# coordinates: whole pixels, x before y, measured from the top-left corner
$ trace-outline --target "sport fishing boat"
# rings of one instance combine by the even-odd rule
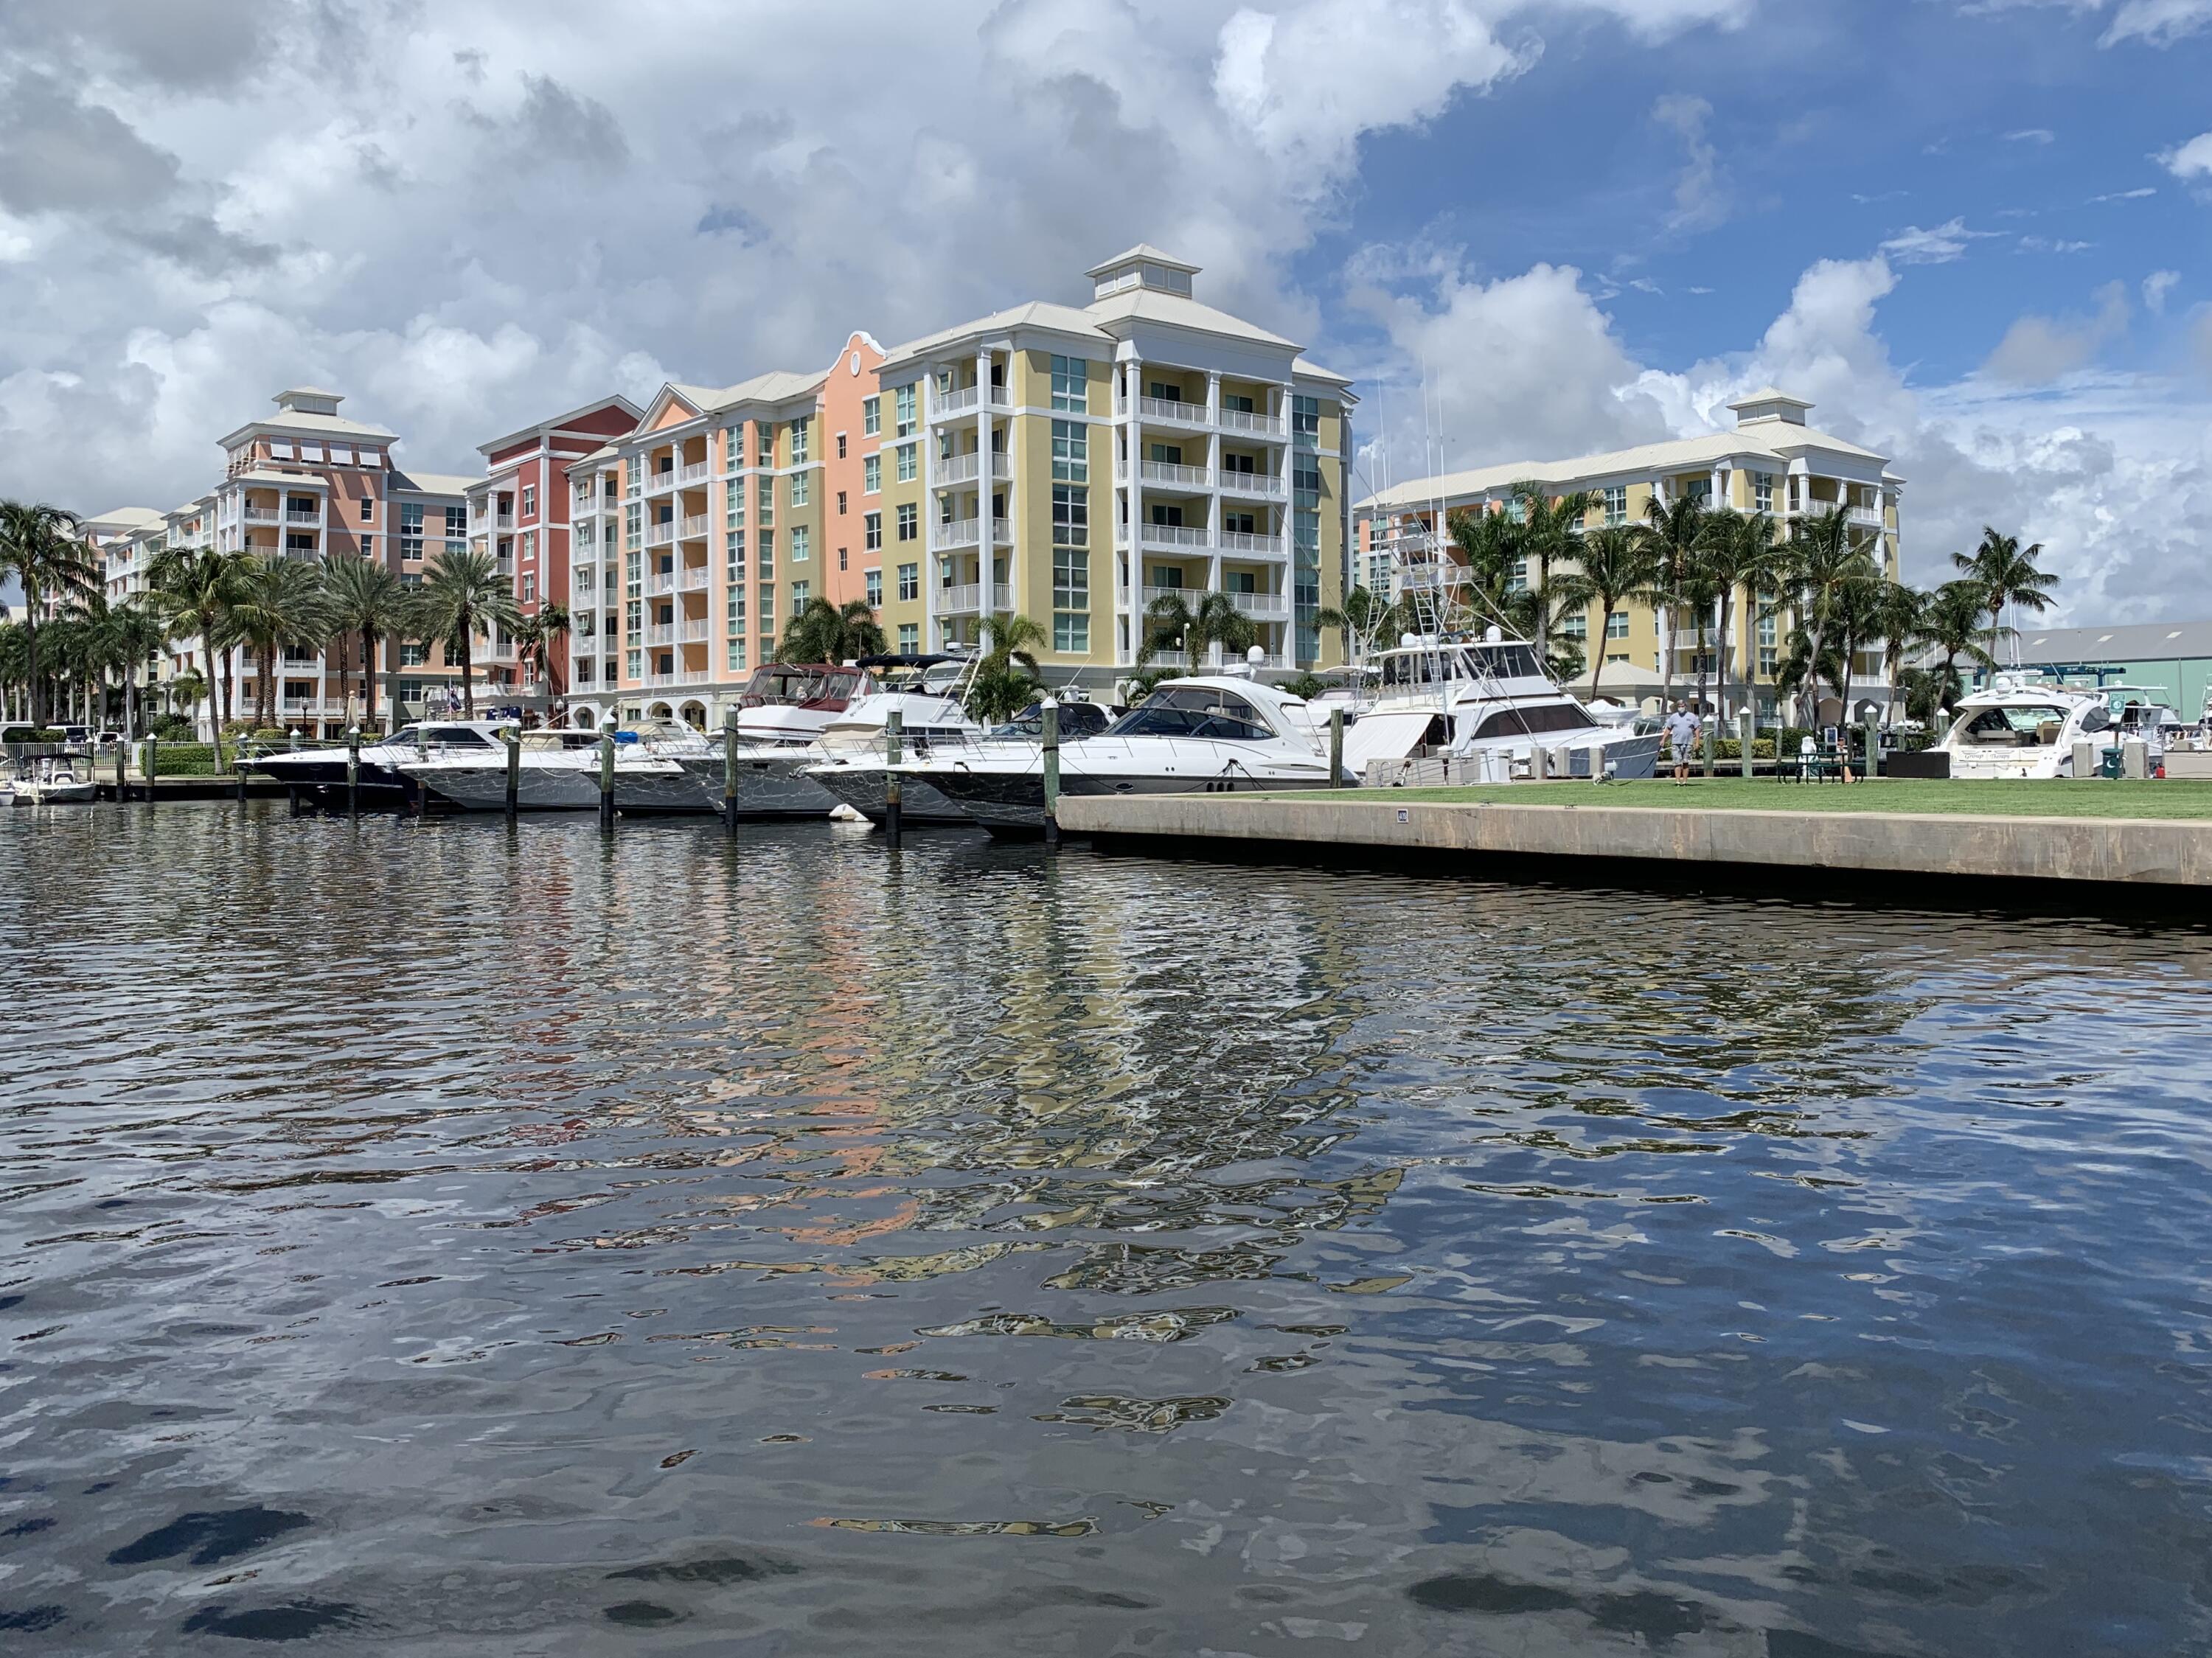
[[[1955,779],[2047,778],[2073,775],[2073,744],[2087,740],[2100,752],[2118,742],[2112,699],[2130,688],[2110,687],[2099,690],[2065,686],[2027,674],[1998,673],[1990,686],[1960,699],[1950,726],[1933,750],[1948,755],[1949,774]]]
[[[421,795],[398,768],[403,760],[420,758],[428,751],[475,753],[481,757],[497,752],[504,763],[500,734],[515,724],[512,720],[427,721],[403,727],[391,737],[363,746],[360,751],[359,788],[362,805],[395,811],[420,801]],[[346,805],[348,752],[343,746],[267,753],[242,760],[242,767],[285,784],[294,800],[323,807],[343,807]]]
[[[1060,750],[1060,785],[1064,795],[1255,792],[1325,787],[1332,781],[1324,733],[1317,730],[1306,701],[1255,679],[1226,675],[1188,677],[1164,682],[1102,733],[1066,743]],[[1018,740],[981,743],[902,766],[903,774],[928,783],[996,835],[1040,833],[1044,817],[1042,744]]]
[[[812,774],[817,767],[881,754],[890,713],[898,711],[906,732],[921,734],[955,726],[975,729],[959,701],[972,671],[972,659],[942,654],[866,656],[842,672],[864,675],[861,689],[802,738],[805,726],[787,713],[765,716],[787,732],[781,740],[746,738],[750,712],[741,708],[736,780],[738,815],[742,818],[820,817],[836,810],[842,798]],[[686,762],[699,774],[719,809],[725,797],[726,756],[718,746],[711,755]],[[750,696],[763,675],[778,671],[765,668],[746,689]],[[784,705],[811,715],[815,704]]]
[[[1546,775],[1559,777],[1608,774],[1618,779],[1649,778],[1654,774],[1662,736],[1601,719],[1551,678],[1534,647],[1491,627],[1480,640],[1455,635],[1406,636],[1401,647],[1379,653],[1369,701],[1346,731],[1346,764],[1363,776],[1373,762],[1443,759],[1474,762],[1479,774],[1504,779],[1534,774],[1535,751],[1544,751]]]

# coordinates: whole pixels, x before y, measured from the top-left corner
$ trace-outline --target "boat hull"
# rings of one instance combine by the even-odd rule
[[[880,827],[887,819],[886,770],[880,762],[873,764],[849,763],[818,767],[811,775],[836,799],[860,812]],[[971,827],[976,819],[923,777],[902,774],[901,826],[941,826]]]
[[[1042,835],[1045,823],[1042,773],[976,770],[932,775],[931,783],[994,835],[1019,837]],[[1239,775],[1201,780],[1187,776],[1104,773],[1062,776],[1062,792],[1066,798],[1088,797],[1277,792],[1327,786],[1324,775],[1263,778]]]
[[[534,811],[590,810],[597,807],[599,790],[596,768],[532,766],[526,762],[517,771],[517,809]],[[505,811],[506,774],[503,766],[448,769],[421,768],[412,774],[412,780],[444,807],[464,811]]]
[[[740,753],[737,773],[736,814],[741,819],[823,818],[839,805],[838,798],[805,774],[805,768],[821,764],[821,756],[810,747],[803,753],[768,755]],[[684,765],[698,780],[714,811],[720,811],[726,786],[725,757],[714,755],[685,760]]]

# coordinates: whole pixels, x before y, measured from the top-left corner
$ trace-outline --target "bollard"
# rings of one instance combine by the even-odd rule
[[[511,728],[503,732],[506,751],[504,804],[506,817],[511,823],[518,814],[520,765],[519,732]]]
[[[2142,738],[2127,738],[2121,744],[2121,776],[2125,779],[2142,780],[2149,777],[2148,744]]]
[[[1042,707],[1042,754],[1043,780],[1043,831],[1046,846],[1056,848],[1060,838],[1057,817],[1060,791],[1059,707],[1055,697],[1045,696]]]
[[[158,737],[149,737],[147,740],[142,767],[142,778],[145,791],[145,802],[150,809],[155,803],[155,782],[158,774]]]
[[[1331,708],[1329,717],[1329,733],[1330,788],[1343,788],[1344,710],[1340,707]]]
[[[896,708],[887,713],[885,728],[885,830],[890,847],[898,847],[902,832],[902,786],[898,768],[902,762],[902,714]]]
[[[115,799],[118,805],[127,802],[128,797],[125,776],[128,744],[118,741],[116,750],[115,763]]]
[[[603,835],[611,835],[615,828],[615,732],[611,724],[601,728],[599,752],[599,824]]]
[[[245,744],[242,738],[235,753],[235,799],[241,804],[246,799],[246,784],[247,768],[246,764]]]
[[[1866,757],[1862,780],[1873,780],[1879,778],[1881,770],[1880,728],[1877,716],[1869,712],[1863,722]]]
[[[2071,776],[2076,779],[2089,779],[2096,776],[2097,766],[2094,744],[2085,739],[2076,739],[2070,746]]]
[[[1530,751],[1529,780],[1533,782],[1544,782],[1549,780],[1549,754],[1541,744],[1533,744]]]
[[[347,800],[349,817],[358,818],[359,810],[360,733],[358,727],[349,729],[346,772],[347,782]]]
[[[734,838],[737,831],[738,760],[738,733],[737,708],[732,707],[726,711],[724,734],[724,816],[726,837]]]

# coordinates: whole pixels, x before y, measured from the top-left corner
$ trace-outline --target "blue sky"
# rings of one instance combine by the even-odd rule
[[[1027,298],[1084,299],[1085,266],[1140,239],[1201,263],[1200,295],[1307,342],[1312,355],[1361,378],[1364,467],[1402,477],[1422,448],[1414,389],[1426,367],[1449,465],[1542,459],[1723,424],[1728,398],[1771,379],[1816,400],[1815,422],[1881,450],[1904,476],[1907,572],[1928,580],[1988,521],[2044,542],[2079,620],[2212,616],[2203,577],[2212,529],[2211,0],[935,0],[932,1],[626,0],[617,27],[602,0],[82,0],[15,9],[0,53],[0,489],[86,509],[179,504],[216,480],[216,439],[302,381],[344,391],[348,412],[396,428],[417,469],[474,472],[483,440],[605,393],[819,366],[855,326],[891,343]]]

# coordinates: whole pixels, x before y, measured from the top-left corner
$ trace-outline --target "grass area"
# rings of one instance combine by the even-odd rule
[[[1808,811],[2212,820],[2212,780],[2120,781],[2056,780],[1881,780],[1846,785],[1778,782],[1774,780],[1697,776],[1683,786],[1664,779],[1595,785],[1584,781],[1338,792],[1333,798],[1351,800],[1391,800],[1404,804],[1504,804]]]

